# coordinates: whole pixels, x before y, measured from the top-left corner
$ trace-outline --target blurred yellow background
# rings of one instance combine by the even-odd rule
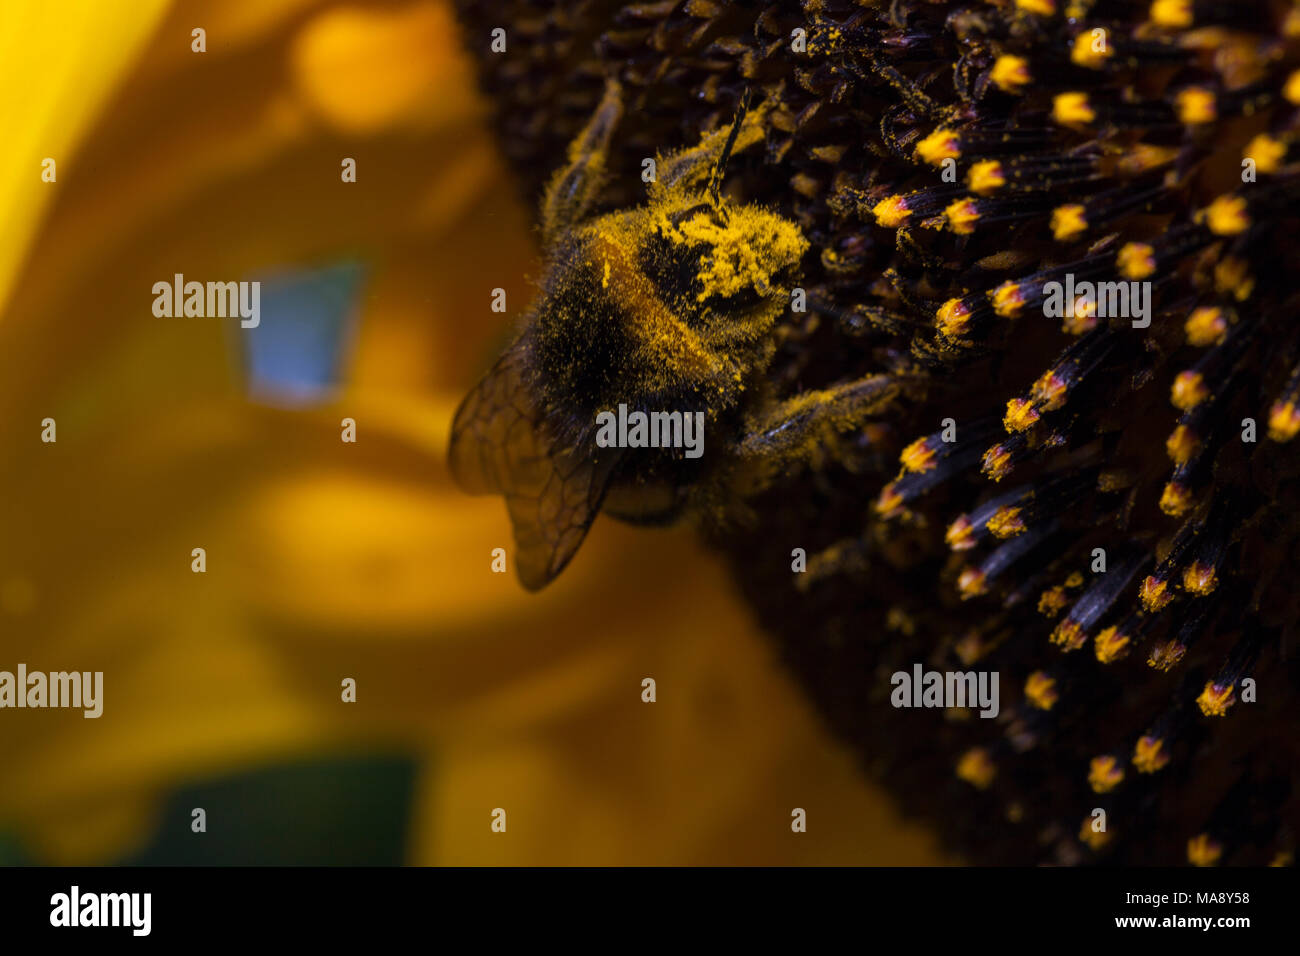
[[[461,496],[445,472],[445,450],[452,411],[518,319],[539,270],[531,216],[498,157],[449,6],[442,2],[336,3],[313,0],[17,0],[0,9],[0,112],[11,144],[0,156],[0,457],[0,669],[104,671],[104,717],[88,721],[76,710],[0,710],[0,828],[30,861],[98,864],[128,859],[158,837],[164,803],[178,788],[308,756],[399,753],[415,767],[400,858],[414,864],[942,863],[930,837],[860,779],[846,753],[829,740],[731,588],[724,569],[686,530],[638,531],[601,518],[570,569],[540,596],[523,593],[512,574],[490,573],[492,548],[514,549],[502,501]],[[251,400],[238,321],[153,316],[151,285],[172,277],[230,280],[344,264],[363,267],[336,388],[326,399],[286,406]],[[242,824],[226,816],[193,840],[227,840]],[[312,793],[301,793],[285,816],[311,822]],[[491,288],[507,289],[510,315],[490,311]],[[808,833],[791,833],[791,808],[808,810]],[[656,678],[658,702],[641,702],[641,678]],[[490,811],[507,809],[508,832],[491,833]],[[356,419],[357,443],[340,441],[341,418]],[[192,548],[206,549],[207,573],[191,572]],[[357,680],[357,703],[340,701],[343,678]],[[343,158],[356,159],[357,183],[340,181]],[[41,442],[43,418],[57,420],[57,443]],[[57,181],[41,181],[44,158],[56,159]],[[206,53],[192,51],[194,28],[206,30]]]

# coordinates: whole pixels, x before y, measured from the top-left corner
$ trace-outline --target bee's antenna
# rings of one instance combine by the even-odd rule
[[[749,108],[751,96],[751,88],[747,86],[741,96],[736,115],[734,121],[725,144],[711,175],[708,187],[708,192],[715,206],[720,205],[721,200],[720,193],[721,181],[744,118]]]

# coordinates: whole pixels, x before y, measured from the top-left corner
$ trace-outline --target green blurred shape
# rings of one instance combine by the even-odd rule
[[[33,865],[34,861],[27,857],[20,842],[14,834],[6,832],[0,832],[0,866],[10,866]]]
[[[406,755],[370,755],[308,759],[254,770],[181,788],[168,799],[153,841],[139,853],[120,861],[121,865],[399,865],[406,861],[417,763]],[[191,829],[193,808],[206,810],[207,833],[195,833]]]

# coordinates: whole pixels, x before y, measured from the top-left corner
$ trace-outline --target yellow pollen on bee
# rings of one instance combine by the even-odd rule
[[[1093,31],[1086,30],[1076,36],[1071,53],[1071,61],[1077,65],[1088,68],[1099,69],[1112,54],[1110,45],[1102,38],[1102,44],[1095,44]]]
[[[1171,639],[1160,643],[1153,647],[1148,657],[1147,664],[1158,671],[1166,672],[1172,669],[1182,658],[1186,651],[1186,647],[1175,639]]]
[[[702,213],[680,223],[672,223],[665,214],[660,216],[656,224],[659,233],[675,245],[707,247],[709,254],[698,276],[703,287],[696,297],[699,302],[713,296],[733,296],[747,289],[763,289],[771,285],[773,275],[786,264],[798,262],[810,246],[795,224],[754,207],[731,206],[723,223],[716,222],[710,214]]]
[[[1222,846],[1211,838],[1208,834],[1200,834],[1188,840],[1187,849],[1187,858],[1189,863],[1198,867],[1209,867],[1217,864],[1222,854]]]
[[[1194,370],[1184,370],[1177,375],[1171,389],[1171,403],[1177,408],[1185,411],[1192,410],[1208,398],[1209,392],[1202,374]]]
[[[1192,459],[1201,447],[1201,441],[1190,427],[1179,423],[1166,441],[1166,451],[1169,458],[1176,464],[1185,464]]]
[[[1226,335],[1228,325],[1222,309],[1215,307],[1197,307],[1188,317],[1185,326],[1188,344],[1199,347],[1206,347],[1221,343]]]
[[[712,369],[715,359],[696,331],[687,327],[665,306],[649,279],[629,261],[627,252],[616,235],[601,232],[595,239],[593,253],[609,266],[609,294],[634,308],[639,320],[628,327],[635,347],[653,358],[652,368],[679,371]]]
[[[1088,95],[1083,92],[1069,92],[1056,95],[1053,101],[1053,118],[1058,124],[1066,126],[1086,126],[1094,122],[1096,118],[1096,112],[1089,102]]]
[[[1081,572],[1071,572],[1064,583],[1067,587],[1076,589],[1082,586],[1085,580]]]
[[[1005,506],[997,510],[987,523],[988,530],[998,539],[1006,539],[1020,535],[1027,529],[1022,517],[1023,508],[1015,506]]]
[[[1055,0],[1015,0],[1016,7],[1027,12],[1034,13],[1043,16],[1053,16],[1056,12],[1056,5]]]
[[[1184,587],[1188,592],[1199,595],[1206,595],[1214,591],[1218,583],[1216,569],[1212,566],[1195,560],[1184,572]]]
[[[1122,781],[1124,777],[1124,769],[1118,760],[1112,755],[1102,755],[1091,759],[1088,780],[1093,791],[1097,793],[1107,793],[1113,791]]]
[[[1258,134],[1246,146],[1243,151],[1243,159],[1253,159],[1258,172],[1272,174],[1277,171],[1285,157],[1287,150],[1286,145],[1275,138],[1265,134]]]
[[[1024,688],[1026,698],[1035,708],[1046,711],[1051,710],[1059,698],[1055,680],[1043,671],[1035,671],[1029,675]]]
[[[1008,432],[1017,432],[1026,430],[1039,420],[1040,415],[1032,402],[1024,399],[1016,398],[1009,401],[1003,423]]]
[[[1005,54],[998,57],[990,72],[990,79],[999,88],[1008,93],[1017,93],[1032,81],[1029,64],[1025,58],[1010,54]]]
[[[887,228],[897,228],[913,213],[907,206],[906,197],[900,195],[887,197],[879,202],[872,208],[872,212],[878,224]]]
[[[987,789],[992,782],[996,774],[996,768],[985,749],[977,747],[969,750],[960,758],[956,768],[957,777],[979,789]]]
[[[1104,664],[1113,662],[1127,655],[1130,642],[1129,636],[1123,633],[1115,626],[1111,626],[1100,632],[1094,642],[1094,650],[1097,660]]]
[[[1185,29],[1191,26],[1193,22],[1193,10],[1191,0],[1155,0],[1150,9],[1149,14],[1150,21],[1162,27],[1177,29]]]
[[[1164,742],[1162,738],[1145,735],[1137,741],[1132,759],[1133,764],[1140,773],[1153,773],[1161,769],[1169,763],[1169,756],[1164,750]]]
[[[1146,576],[1139,590],[1139,598],[1144,609],[1149,612],[1161,611],[1172,601],[1173,595],[1169,592],[1167,582],[1158,579],[1153,576]]]
[[[973,233],[980,214],[974,202],[969,199],[962,199],[954,202],[946,208],[945,215],[952,231],[958,234],[965,235]]]
[[[1164,486],[1159,504],[1161,511],[1173,517],[1179,517],[1187,513],[1192,503],[1192,495],[1190,489],[1180,483],[1171,481]]]
[[[1210,230],[1216,235],[1225,236],[1238,235],[1248,229],[1251,223],[1245,200],[1241,197],[1228,195],[1216,198],[1205,211]]]
[[[1004,186],[1006,181],[1001,162],[990,160],[974,163],[968,175],[968,184],[971,190],[981,195],[989,195]]]
[[[1176,109],[1181,122],[1190,125],[1199,125],[1213,122],[1217,116],[1216,102],[1212,91],[1199,87],[1190,87],[1180,91],[1176,97]]]
[[[1275,402],[1270,409],[1269,426],[1269,436],[1271,440],[1279,442],[1290,442],[1300,431],[1300,410],[1293,401]]]
[[[1117,265],[1124,277],[1131,280],[1141,280],[1147,278],[1155,272],[1156,266],[1153,247],[1145,243],[1135,242],[1124,245],[1117,254]]]
[[[993,306],[996,313],[1002,317],[1011,318],[1017,317],[1025,304],[1025,299],[1020,285],[1015,282],[1006,282],[995,290],[992,299]]]
[[[1235,703],[1234,690],[1236,684],[1230,683],[1226,687],[1217,685],[1212,681],[1207,683],[1197,700],[1197,704],[1204,715],[1209,716],[1225,716],[1230,707]]]
[[[938,166],[942,164],[945,159],[955,159],[961,156],[960,140],[958,135],[955,131],[944,128],[939,128],[919,142],[915,149],[916,156],[930,165]]]
[[[609,283],[611,268],[608,259],[604,259],[603,264],[602,287],[606,289],[609,287]]]
[[[904,470],[911,472],[925,472],[936,467],[934,450],[930,445],[928,438],[921,438],[908,445],[901,454],[900,461]]]
[[[1066,204],[1053,209],[1050,225],[1054,238],[1058,241],[1067,241],[1086,232],[1088,227],[1085,206],[1078,204]]]

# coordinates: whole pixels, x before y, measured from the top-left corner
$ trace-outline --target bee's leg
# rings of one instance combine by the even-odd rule
[[[597,197],[605,170],[610,140],[623,112],[621,83],[611,77],[600,103],[584,129],[569,146],[567,164],[554,175],[546,190],[541,207],[544,245],[549,247],[555,240],[586,217]]]
[[[893,375],[874,375],[827,389],[805,392],[779,403],[751,419],[737,450],[737,463],[732,490],[742,496],[762,491],[786,472],[814,461],[835,447],[839,434],[860,428],[898,400],[905,387],[902,379]]]
[[[716,194],[726,162],[731,153],[740,151],[762,141],[765,135],[763,120],[770,108],[767,100],[754,109],[748,109],[747,95],[738,108],[736,120],[729,127],[723,127],[705,135],[697,145],[660,156],[656,163],[656,180],[650,187],[651,198],[655,199],[672,190],[701,191],[708,187],[716,202]]]

